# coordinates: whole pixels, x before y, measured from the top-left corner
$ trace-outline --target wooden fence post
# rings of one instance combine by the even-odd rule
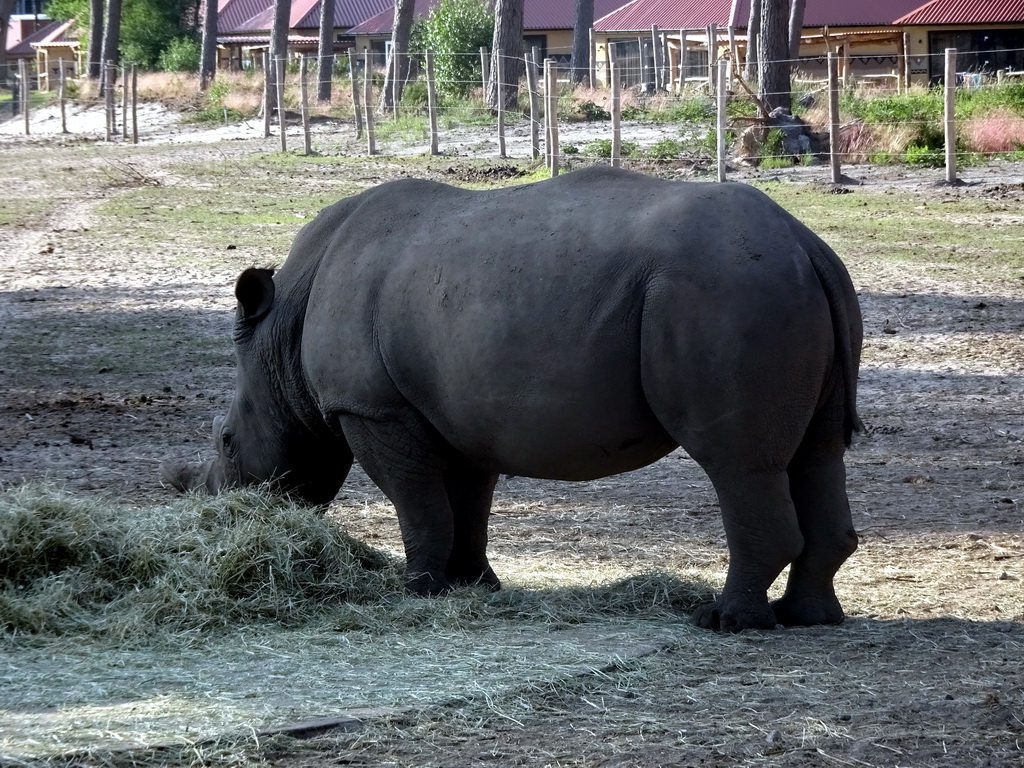
[[[364,97],[363,101],[366,106],[365,114],[367,135],[367,150],[369,155],[376,154],[374,126],[373,95],[371,53],[369,49],[364,51]]]
[[[399,116],[399,100],[401,88],[400,89],[399,80],[401,68],[401,52],[398,46],[392,46],[392,53],[393,77],[391,82],[392,90],[392,113],[393,119],[397,120]]]
[[[489,77],[489,53],[487,47],[480,47],[479,51],[481,63],[482,77],[483,98],[486,100],[486,94]]]
[[[272,98],[271,64],[268,50],[263,50],[262,58],[264,73],[264,99],[263,103],[264,117],[264,138],[271,137],[271,110],[270,106]]]
[[[58,97],[61,120],[61,130],[62,134],[67,134],[66,103],[66,90],[65,67],[63,59],[58,59],[59,70],[58,81]]]
[[[276,75],[275,80],[277,109],[278,113],[278,123],[280,132],[281,152],[287,152],[286,120],[284,103],[285,77],[285,57],[281,56],[275,63],[275,71]]]
[[[114,102],[113,98],[114,80],[114,68],[112,63],[107,62],[104,68],[104,88],[106,120],[106,133],[105,140],[108,142],[112,141],[113,133],[116,128],[116,118],[114,112]]]
[[[734,82],[735,73],[734,68],[734,62],[738,65],[738,51],[735,33],[735,27],[729,26],[727,30],[729,54],[727,81],[729,88]]]
[[[496,56],[495,64],[496,68],[497,112],[497,123],[499,154],[500,158],[506,158],[505,125],[505,109],[504,102],[505,98],[504,65],[503,55],[499,52]]]
[[[957,48],[945,48],[945,85],[944,122],[946,175],[945,179],[947,183],[952,184],[956,182],[956,162],[957,158],[956,145],[955,110],[955,97]]]
[[[619,63],[617,57],[617,45],[609,43],[611,103],[612,142],[611,147],[611,165],[618,168],[621,163],[621,75]]]
[[[300,60],[300,82],[301,104],[302,123],[304,139],[304,154],[309,157],[312,153],[309,107],[308,80],[308,56],[303,54]]]
[[[841,159],[839,149],[839,88],[838,61],[835,54],[830,51],[827,55],[829,99],[829,131],[831,180],[833,184],[839,184],[841,180]]]
[[[121,132],[122,140],[127,141],[128,137],[128,119],[129,99],[128,76],[128,71],[127,67],[122,66],[121,71],[121,84],[122,88],[121,111],[122,120],[121,125]]]
[[[548,83],[547,93],[548,99],[547,112],[549,116],[550,154],[550,172],[552,178],[559,174],[559,144],[557,111],[558,91],[557,82],[558,70],[555,60],[547,59],[545,63],[548,75],[547,79]]]
[[[717,83],[716,87],[717,109],[717,177],[719,182],[724,182],[726,178],[726,137],[727,125],[726,121],[727,105],[727,88],[726,83],[728,63],[725,59],[719,59],[716,64]]]
[[[531,131],[532,159],[538,159],[540,155],[540,144],[541,106],[540,102],[541,88],[540,80],[541,74],[541,66],[539,62],[540,50],[538,46],[531,46],[531,66],[534,87],[531,91]]]
[[[26,136],[30,135],[29,97],[30,89],[30,85],[27,70],[27,63],[25,59],[19,59],[19,78],[20,82],[19,99],[21,108],[23,115],[23,129]]]
[[[131,70],[131,102],[132,124],[132,138],[133,144],[139,144],[137,103],[138,105],[138,78],[137,65],[132,63]]]
[[[356,71],[355,48],[348,48],[348,55],[352,96],[356,134],[356,140],[362,138],[363,128],[363,122],[362,109],[360,103],[360,96]]]
[[[431,155],[435,155],[439,154],[439,150],[436,89],[434,77],[434,63],[432,51],[427,51],[425,55],[426,74],[427,80],[428,110],[430,130],[430,147],[429,151]]]
[[[717,25],[712,24],[707,27],[706,33],[707,37],[708,57],[708,87],[709,91],[713,96],[716,92],[716,87],[717,77],[716,72],[717,50],[718,46],[717,39]]]
[[[688,52],[687,37],[688,30],[680,29],[680,50],[679,73],[679,89],[678,91],[681,95],[686,85],[687,57]]]
[[[662,60],[659,29],[657,25],[652,25],[651,28],[653,75],[654,90],[660,92],[663,86],[662,67]]]

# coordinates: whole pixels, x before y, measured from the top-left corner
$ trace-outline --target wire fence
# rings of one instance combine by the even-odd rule
[[[497,157],[543,158],[553,175],[566,155],[591,154],[616,164],[632,154],[665,161],[696,153],[723,163],[740,159],[752,165],[792,162],[829,164],[898,159],[932,165],[969,162],[1024,150],[1024,72],[958,69],[955,48],[941,54],[943,88],[912,87],[899,70],[909,70],[909,61],[876,56],[871,71],[837,55],[791,60],[793,92],[761,94],[743,79],[742,65],[733,54],[710,58],[708,49],[657,56],[642,41],[611,44],[577,80],[567,65],[569,50],[529,50],[522,58],[497,56],[485,50],[445,58],[436,53],[391,51],[386,59],[371,51],[335,55],[332,102],[320,105],[312,95],[320,75],[316,55],[270,61],[266,54],[249,71],[250,109],[263,117],[265,137],[276,133],[285,152],[299,122],[303,152],[313,153],[312,118],[331,115],[335,133],[348,121],[371,155],[422,142],[424,154],[444,152],[444,134],[471,125],[492,133]],[[107,65],[97,89],[106,113],[104,140],[139,142],[137,69]],[[45,80],[56,84],[62,133],[77,130],[65,107],[99,103],[78,81],[67,78],[63,62]],[[22,62],[13,79],[17,97],[10,100],[11,112],[21,112],[25,134],[31,134],[29,83],[44,81]],[[771,120],[754,108],[759,99],[771,102],[790,95],[802,120]],[[226,122],[243,113],[220,104]],[[1021,54],[1017,48],[995,52],[1003,59]],[[315,139],[325,141],[331,132],[318,130]],[[217,115],[217,104],[207,105],[208,116]],[[454,71],[471,72],[470,77],[445,75]],[[853,106],[867,117],[850,116]],[[498,82],[504,98],[493,97]]]

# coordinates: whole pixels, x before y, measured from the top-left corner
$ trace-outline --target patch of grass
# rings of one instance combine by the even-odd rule
[[[997,223],[1006,213],[983,198],[966,197],[939,203],[933,198],[903,192],[861,193],[853,195],[826,195],[812,188],[793,185],[768,184],[757,185],[832,245],[853,271],[871,269],[871,265],[899,263],[930,265],[947,280],[949,268],[968,263],[972,273],[994,280],[1016,282],[1024,264],[1017,227],[1004,225],[986,226],[986,222]]]
[[[659,140],[649,147],[644,153],[646,156],[658,161],[666,161],[674,159],[678,157],[683,153],[684,149],[682,142],[675,139],[667,138]]]

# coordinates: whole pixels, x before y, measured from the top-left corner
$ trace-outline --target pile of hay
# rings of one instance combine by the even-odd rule
[[[129,638],[150,636],[156,629],[176,633],[231,627],[268,620],[291,626],[314,621],[342,603],[373,603],[401,591],[401,566],[395,559],[346,536],[334,523],[304,506],[268,494],[265,489],[245,489],[214,497],[188,496],[162,507],[134,508],[102,497],[77,497],[50,485],[32,484],[0,492],[0,627],[8,632],[53,635],[84,634]]]

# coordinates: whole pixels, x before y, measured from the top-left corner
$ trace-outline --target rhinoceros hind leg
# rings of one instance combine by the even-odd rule
[[[854,530],[846,489],[841,408],[837,406],[818,413],[812,422],[796,455],[789,465],[790,488],[805,544],[800,556],[793,562],[784,596],[773,604],[779,623],[800,626],[823,624],[837,624],[843,621],[844,613],[833,587],[833,576],[857,547],[857,536]]]
[[[730,556],[727,578],[721,595],[715,602],[698,608],[692,616],[693,623],[705,628],[735,632],[747,629],[773,629],[778,621],[767,599],[767,590],[786,566],[794,560],[802,550],[803,544],[788,486],[788,477],[784,471],[719,471],[709,472],[719,497]]]
[[[452,585],[484,586],[496,591],[500,588],[500,581],[487,561],[488,524],[493,495],[498,475],[475,469],[456,459],[450,462],[444,476],[445,485],[454,520],[453,545],[445,570],[446,577]]]

